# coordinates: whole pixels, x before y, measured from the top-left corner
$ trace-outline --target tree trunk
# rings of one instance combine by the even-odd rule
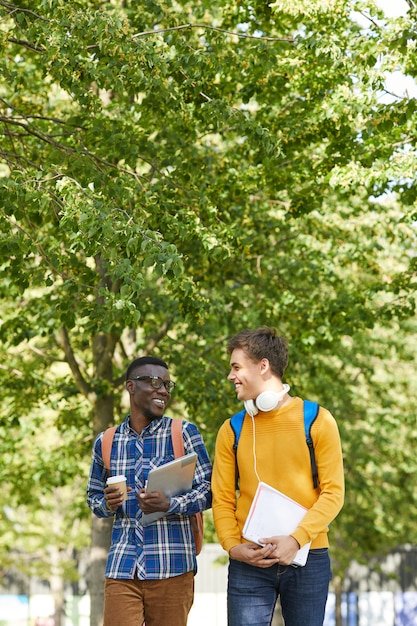
[[[54,546],[50,546],[49,550],[51,555],[51,570],[50,583],[51,593],[53,597],[54,605],[54,626],[63,626],[64,622],[65,609],[64,592],[64,586],[65,584],[62,572],[60,566],[60,554],[59,549]]]
[[[342,626],[342,612],[341,608],[342,600],[342,581],[340,577],[335,577],[333,580],[333,585],[335,596],[335,626]]]
[[[88,579],[88,584],[90,596],[90,626],[102,626],[103,620],[104,597],[103,590],[105,567],[111,539],[111,532],[113,521],[113,517],[109,518],[98,518],[93,515],[92,520],[91,546],[89,558]],[[113,418],[113,396],[104,398],[97,398],[94,425],[95,435],[104,430],[111,425]]]
[[[108,552],[110,547],[113,518],[98,518],[93,515],[92,520],[91,546],[89,556],[88,579],[88,585],[90,597],[90,626],[102,626],[103,620],[104,596],[103,589],[105,568]],[[112,382],[112,359],[116,340],[112,335],[100,334],[93,339],[93,350],[94,370],[96,379],[103,379]],[[101,396],[97,395],[94,402],[93,431],[94,438],[101,432],[113,424],[114,418],[114,398],[112,393]]]
[[[88,577],[88,583],[90,598],[90,626],[102,626],[103,621],[104,596],[103,591],[105,567],[110,544],[113,519],[102,518],[98,518],[92,515],[92,538],[89,558]]]

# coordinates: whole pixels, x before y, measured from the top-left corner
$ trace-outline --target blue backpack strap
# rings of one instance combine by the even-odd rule
[[[317,416],[319,411],[319,404],[311,401],[304,400],[304,426],[306,441],[307,445],[309,449],[312,472],[313,480],[313,487],[316,489],[319,483],[317,466],[315,457],[314,446],[313,441],[311,435],[311,427]]]
[[[236,452],[238,444],[244,419],[246,413],[245,409],[232,416],[231,421],[230,419],[230,424],[234,433],[234,441],[233,448]]]
[[[234,439],[233,448],[235,456],[235,463],[236,467],[235,471],[236,483],[236,489],[240,488],[239,487],[239,471],[237,461],[237,449],[241,432],[244,419],[246,413],[245,409],[232,416],[230,420],[230,424],[234,434]]]

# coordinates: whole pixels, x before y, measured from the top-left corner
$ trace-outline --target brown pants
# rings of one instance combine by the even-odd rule
[[[194,595],[194,572],[189,572],[182,575],[160,580],[137,580],[106,579],[104,591],[104,619],[103,626],[142,626],[145,621],[147,626],[186,626],[188,615],[193,603]]]

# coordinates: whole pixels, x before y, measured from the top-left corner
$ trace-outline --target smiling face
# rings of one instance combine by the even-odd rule
[[[227,379],[234,384],[238,399],[244,401],[254,399],[264,390],[265,380],[265,375],[269,368],[269,362],[267,358],[257,362],[252,361],[241,348],[236,348],[232,353],[230,359],[231,369]]]
[[[150,422],[155,419],[160,419],[164,414],[165,409],[170,399],[170,393],[163,384],[159,389],[153,387],[151,379],[135,380],[136,377],[158,377],[165,382],[169,382],[170,378],[168,370],[160,365],[147,364],[136,368],[130,373],[130,377],[126,382],[126,388],[130,395],[131,413],[132,420],[139,420],[143,425]]]

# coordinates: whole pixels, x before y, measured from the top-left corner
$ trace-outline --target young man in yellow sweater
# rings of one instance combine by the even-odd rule
[[[227,346],[231,368],[228,379],[234,384],[238,399],[245,403],[246,412],[237,451],[240,492],[236,493],[236,457],[233,449],[234,437],[229,418],[220,428],[217,438],[212,482],[214,522],[219,541],[229,555],[228,594],[228,626],[270,626],[278,596],[286,626],[322,626],[331,575],[330,561],[328,553],[328,526],[342,508],[344,497],[344,479],[341,444],[337,425],[330,412],[321,407],[311,429],[319,478],[319,486],[314,489],[309,451],[305,437],[302,399],[288,395],[289,387],[282,382],[288,359],[287,341],[273,329],[265,328],[242,331],[230,340]],[[283,493],[309,510],[296,529],[288,536],[261,537],[263,547],[247,541],[241,535],[255,493],[260,480]],[[295,567],[291,565],[299,549],[310,542],[311,546],[305,566]]]

